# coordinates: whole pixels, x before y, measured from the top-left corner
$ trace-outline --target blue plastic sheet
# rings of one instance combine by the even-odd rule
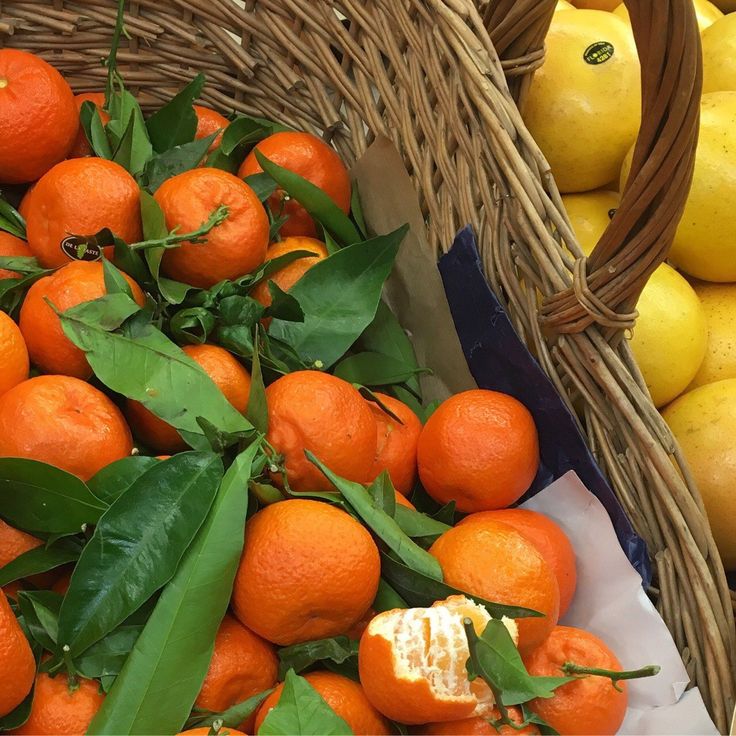
[[[479,387],[503,392],[514,396],[532,412],[539,434],[541,457],[540,469],[531,488],[523,500],[537,493],[568,471],[575,471],[587,487],[601,502],[609,514],[619,541],[630,562],[642,577],[645,586],[650,585],[651,569],[645,542],[636,534],[628,518],[589,450],[572,415],[549,379],[518,336],[505,311],[490,288],[483,273],[472,228],[466,227],[457,235],[452,248],[439,262],[439,268],[457,332],[470,370]]]

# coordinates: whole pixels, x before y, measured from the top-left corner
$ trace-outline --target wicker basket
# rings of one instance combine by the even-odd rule
[[[622,334],[634,321],[633,305],[646,278],[665,257],[689,187],[698,120],[700,81],[699,38],[690,0],[627,0],[642,61],[643,122],[630,179],[617,215],[589,260],[578,249],[546,162],[523,125],[515,100],[523,98],[531,73],[543,60],[542,42],[554,9],[555,0],[498,0],[481,4],[466,0],[133,0],[125,22],[130,36],[118,58],[127,82],[150,104],[167,98],[201,69],[209,76],[205,100],[214,106],[272,117],[326,135],[348,161],[356,160],[377,133],[388,135],[398,146],[419,193],[431,246],[440,251],[463,224],[471,223],[478,233],[489,282],[507,305],[514,322],[564,397],[584,404],[582,421],[592,448],[636,528],[649,544],[656,575],[655,600],[722,733],[727,727],[734,700],[734,622],[729,591],[698,494],[669,431],[654,408]],[[62,71],[77,90],[101,89],[115,12],[114,0],[0,0],[0,43],[40,53]],[[572,260],[558,244],[562,237],[577,259]],[[536,291],[545,297],[540,311]]]

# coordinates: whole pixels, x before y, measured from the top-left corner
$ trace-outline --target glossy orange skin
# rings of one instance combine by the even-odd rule
[[[313,238],[293,236],[271,244],[267,251],[265,261],[271,260],[290,252],[302,250],[310,251],[316,254],[315,257],[304,257],[290,263],[256,285],[250,293],[251,297],[267,307],[273,302],[268,286],[269,281],[272,281],[284,291],[289,291],[313,265],[327,257],[328,253],[325,244]]]
[[[389,723],[369,702],[360,684],[351,679],[329,671],[314,671],[303,676],[334,712],[346,722],[355,736],[388,736],[392,731]],[[256,734],[269,711],[278,704],[284,686],[282,682],[274,692],[265,699],[258,710],[255,725]]]
[[[345,380],[317,371],[297,371],[279,378],[266,389],[269,422],[267,440],[283,457],[290,487],[296,491],[321,491],[334,490],[332,484],[305,456],[304,451],[309,450],[337,475],[359,483],[368,483],[376,450],[376,425],[372,412],[357,390]]]
[[[23,701],[30,691],[35,677],[35,660],[29,644],[7,600],[5,593],[0,588],[0,681],[2,685],[0,689],[0,717],[4,717]]]
[[[247,408],[251,384],[251,377],[247,370],[225,349],[215,345],[186,345],[181,350],[200,365],[229,401],[239,412],[244,413]],[[126,413],[131,426],[136,435],[148,445],[160,453],[171,454],[184,450],[188,447],[175,428],[157,417],[139,402],[132,400],[126,400]]]
[[[436,501],[443,504],[455,499],[459,511],[467,513],[503,508],[512,504],[528,489],[536,474],[539,463],[539,448],[536,428],[530,412],[513,397],[498,392],[477,389],[456,394],[442,403],[425,424],[418,442],[418,469],[423,486]]]
[[[74,95],[74,99],[79,115],[83,102],[88,101],[94,103],[97,108],[99,115],[104,126],[111,120],[109,114],[103,110],[105,100],[105,96],[104,92],[86,92]],[[80,124],[77,134],[71,149],[66,158],[78,158],[92,155],[92,150],[85,134],[84,130]]]
[[[35,181],[66,156],[72,145],[78,129],[78,116],[71,88],[55,68],[37,56],[20,50],[6,48],[0,50],[0,182],[10,184]]]
[[[73,377],[52,375],[32,378],[18,385],[0,397],[0,457],[21,457],[42,461],[72,473],[86,481],[99,470],[114,461],[130,455],[133,446],[131,434],[119,409],[107,396],[87,383]]]
[[[0,520],[0,569],[23,554],[44,544],[41,540]],[[45,589],[49,587],[55,579],[55,573],[52,571],[29,576],[29,580],[38,588]],[[15,585],[11,597],[15,597],[17,590],[21,588],[21,582],[17,581],[9,585]],[[5,591],[8,595],[8,586],[4,586]]]
[[[267,640],[280,645],[286,645],[343,634],[364,615],[375,597],[380,575],[380,560],[378,550],[369,532],[344,511],[319,501],[292,499],[269,505],[258,512],[247,522],[244,548],[235,581],[232,602],[234,612],[242,623]]]
[[[197,117],[197,127],[195,135],[195,139],[199,140],[208,136],[219,130],[220,134],[214,139],[208,150],[209,153],[214,150],[220,144],[222,137],[222,133],[228,126],[230,121],[222,115],[214,110],[200,105],[192,105]]]
[[[105,696],[101,693],[97,681],[79,677],[79,688],[70,692],[65,674],[60,674],[53,678],[45,673],[40,673],[36,679],[33,702],[29,719],[24,725],[9,733],[33,736],[40,734],[59,736],[83,736],[86,732],[90,722],[101,706]]]
[[[35,182],[28,187],[19,204],[17,209],[18,211],[24,219],[27,219],[30,199],[33,191],[35,188]],[[30,252],[29,255],[33,255]]]
[[[8,564],[22,554],[42,545],[43,543],[41,540],[8,524],[0,518],[0,569]]]
[[[233,705],[274,686],[277,682],[278,670],[278,658],[272,645],[252,632],[231,615],[227,614],[222,621],[216,637],[213,655],[201,690],[195,702],[195,707],[217,712],[223,711]],[[252,730],[253,717],[239,727],[246,731]]]
[[[488,519],[454,527],[440,536],[428,551],[439,561],[447,584],[490,601],[529,608],[542,613],[544,617],[516,619],[519,632],[519,651],[529,652],[543,642],[557,623],[559,612],[559,588],[553,571],[533,544],[513,528],[505,524]]]
[[[186,242],[176,248],[167,250],[163,257],[161,266],[164,273],[173,279],[202,288],[208,288],[225,279],[235,279],[254,270],[264,261],[268,244],[269,224],[265,210],[253,190],[234,175],[218,169],[205,167],[186,171],[165,181],[154,195],[165,216],[167,228],[171,230],[177,227],[181,233],[192,232],[199,228],[220,204],[227,205],[229,212],[227,219],[208,233],[205,243],[197,244]]]
[[[397,490],[396,492],[395,499],[396,503],[412,510],[416,510],[416,508],[409,499],[404,496]]]
[[[33,255],[26,242],[4,231],[0,231],[0,256],[14,256],[29,257]],[[15,272],[5,269],[0,269],[0,279],[16,278],[20,275]]]
[[[60,319],[46,300],[50,301],[58,310],[63,311],[79,304],[103,297],[107,292],[104,281],[104,270],[101,262],[72,261],[54,273],[35,282],[29,290],[21,308],[19,324],[29,352],[31,362],[43,372],[77,377],[81,379],[88,379],[93,373],[83,351],[74,345],[64,333]],[[144,306],[146,299],[142,290],[127,274],[123,274],[131,289],[135,300],[140,306]]]
[[[29,357],[27,347],[20,329],[12,319],[4,312],[0,312],[0,396],[29,377]]]
[[[625,715],[628,701],[626,681],[618,682],[623,692],[616,691],[609,678],[593,676],[577,679],[557,689],[551,699],[538,699],[531,701],[530,707],[556,730],[570,736],[612,736],[617,733]],[[541,646],[524,657],[524,662],[530,674],[537,676],[561,676],[561,665],[568,661],[584,666],[619,671],[623,669],[617,657],[599,638],[588,632],[571,627],[557,626]]]
[[[106,227],[129,244],[141,240],[141,223],[138,186],[132,176],[118,163],[94,157],[67,159],[53,167],[37,182],[26,208],[27,233],[29,248],[45,268],[64,266],[72,260],[61,249],[61,243],[69,235],[93,235]],[[106,257],[112,258],[112,246],[104,248]]]
[[[258,150],[270,161],[303,177],[326,193],[344,213],[348,213],[350,208],[351,186],[348,171],[337,153],[320,138],[304,132],[280,132],[272,135],[257,144],[245,159],[238,172],[238,176],[245,177],[262,171],[253,151]],[[287,200],[283,205],[283,214],[289,217],[280,230],[282,237],[293,236],[317,236],[317,228],[314,221],[296,200]],[[269,199],[269,205],[275,216],[282,210],[283,192],[277,191]]]
[[[416,480],[417,466],[417,447],[422,425],[415,413],[405,404],[399,400],[386,394],[376,393],[376,397],[393,413],[400,419],[402,423],[397,422],[391,417],[377,404],[371,401],[367,402],[376,421],[377,431],[377,448],[371,472],[372,479],[376,477],[383,471],[387,471],[396,490],[403,495],[410,493]]]
[[[566,612],[574,596],[577,581],[575,553],[568,538],[561,528],[551,519],[543,514],[528,509],[505,509],[468,515],[458,525],[470,524],[475,521],[494,520],[504,523],[514,528],[534,545],[552,569],[556,577],[560,591],[560,618]]]
[[[497,729],[490,724],[487,718],[472,717],[465,719],[453,721],[430,723],[421,727],[421,733],[430,736],[494,736],[499,733],[508,736],[513,734],[526,735],[538,735],[540,732],[536,725],[531,724],[523,728],[519,729],[504,725]],[[521,710],[515,707],[508,708],[510,718],[518,724],[523,722]],[[499,709],[494,709],[489,718],[493,720],[500,718]]]

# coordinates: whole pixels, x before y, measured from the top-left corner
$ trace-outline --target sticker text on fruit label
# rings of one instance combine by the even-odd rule
[[[609,60],[614,54],[615,48],[610,42],[604,41],[598,41],[588,46],[585,50],[583,56],[583,57],[587,64],[596,65],[601,64]]]
[[[68,236],[61,241],[60,247],[63,253],[73,260],[88,261],[96,261],[100,259],[102,251],[100,247],[79,236]]]

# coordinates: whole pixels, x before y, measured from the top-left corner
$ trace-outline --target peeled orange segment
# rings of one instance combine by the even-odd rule
[[[466,668],[469,652],[463,620],[470,617],[477,632],[481,634],[490,618],[485,609],[463,596],[457,595],[436,603],[430,608],[396,609],[379,614],[371,621],[361,639],[359,654],[360,680],[370,702],[388,718],[408,725],[459,719],[489,713],[495,703],[489,686],[479,678],[469,682]],[[517,625],[513,620],[504,618],[504,622],[515,643],[518,639]]]

